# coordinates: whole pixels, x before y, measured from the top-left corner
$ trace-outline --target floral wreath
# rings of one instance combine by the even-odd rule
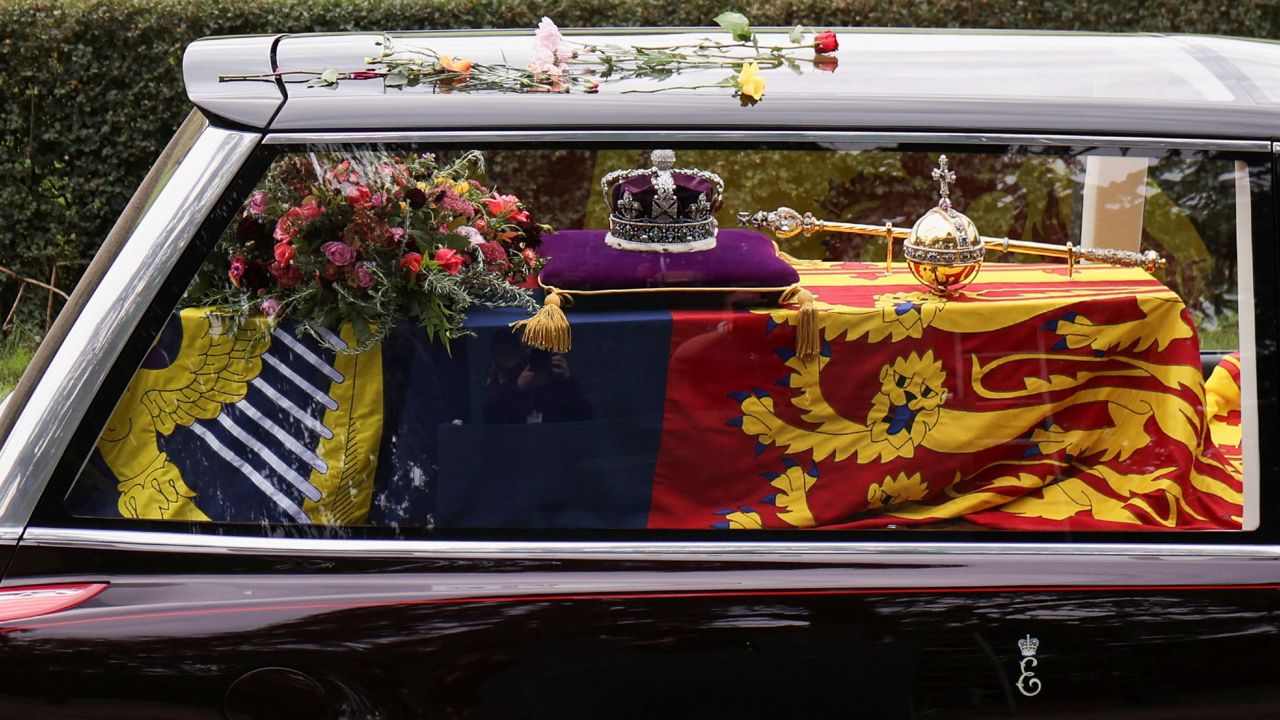
[[[536,306],[528,286],[542,263],[536,252],[542,234],[551,228],[538,224],[519,198],[494,191],[472,177],[484,170],[483,154],[471,150],[444,162],[428,152],[396,156],[372,153],[355,156],[312,154],[286,157],[278,162],[244,204],[231,228],[219,241],[218,252],[227,258],[222,270],[206,271],[200,282],[202,302],[275,318],[289,316],[320,343],[340,352],[361,352],[385,337],[396,324],[411,319],[445,344],[468,333],[463,327],[468,307]],[[320,329],[336,327],[350,322],[357,344],[346,348],[334,347]]]

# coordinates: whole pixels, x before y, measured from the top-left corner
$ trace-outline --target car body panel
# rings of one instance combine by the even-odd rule
[[[639,79],[601,85],[600,97],[580,94],[434,93],[425,88],[385,88],[380,80],[344,81],[333,87],[307,87],[305,76],[289,81],[219,82],[220,75],[306,69],[360,69],[380,53],[384,39],[409,47],[423,45],[478,61],[523,63],[533,47],[527,31],[485,32],[303,34],[251,39],[208,39],[192,44],[185,71],[193,102],[210,113],[255,127],[279,131],[350,130],[570,128],[579,129],[678,127],[691,115],[702,119],[708,129],[767,128],[1048,133],[1188,137],[1209,134],[1222,138],[1275,138],[1280,119],[1280,45],[1258,41],[1190,36],[840,29],[844,41],[834,73],[809,71],[798,77],[786,68],[764,71],[770,100],[746,111],[718,94],[658,89],[723,79],[707,70],[662,81]],[[566,29],[566,37],[575,42],[660,44],[697,41],[712,29],[658,29],[611,32]],[[367,112],[371,98],[377,98],[379,112]],[[1059,82],[1043,82],[1056,72]]]
[[[1266,717],[1280,692],[1264,658],[1277,644],[1280,562],[1210,558],[1183,561],[1168,575],[1206,581],[1205,585],[1147,586],[1155,558],[1063,558],[1048,572],[1035,556],[865,557],[856,562],[777,557],[740,562],[717,560],[457,560],[207,554],[196,565],[186,556],[44,547],[26,549],[14,571],[34,581],[92,577],[110,582],[108,590],[72,611],[0,626],[3,675],[27,688],[24,698],[0,698],[0,712],[36,711],[69,718],[38,698],[56,696],[59,678],[81,671],[83,657],[111,657],[75,695],[153,717],[198,717],[250,668],[288,667],[314,679],[349,717],[850,717],[882,718],[990,716],[1112,718],[1143,707],[1143,717],[1178,717],[1190,705],[1200,718]],[[1042,689],[1027,696],[1017,689],[1022,653],[1017,641],[1030,636],[1038,641],[1034,674]],[[1036,587],[1058,577],[1074,587]]]

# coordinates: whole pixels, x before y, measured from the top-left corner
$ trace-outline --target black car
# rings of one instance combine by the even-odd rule
[[[1262,430],[1277,401],[1276,135],[1280,124],[1280,48],[1262,41],[1182,36],[843,30],[818,41],[781,29],[738,42],[706,29],[550,31],[506,31],[232,37],[193,42],[183,62],[192,111],[113,230],[0,416],[0,717],[24,718],[560,718],[564,717],[1273,718],[1280,699],[1280,504],[1260,483],[1280,462]]]

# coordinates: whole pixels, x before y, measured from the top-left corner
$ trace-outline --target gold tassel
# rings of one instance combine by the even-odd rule
[[[549,290],[539,311],[529,318],[510,323],[510,327],[522,330],[522,339],[525,344],[533,348],[556,353],[568,352],[571,348],[571,328],[562,307],[565,296],[553,290]]]
[[[796,335],[796,354],[803,362],[808,362],[817,358],[819,354],[821,345],[820,331],[815,303],[815,296],[809,291],[797,285],[790,288],[782,295],[781,302],[798,304]]]

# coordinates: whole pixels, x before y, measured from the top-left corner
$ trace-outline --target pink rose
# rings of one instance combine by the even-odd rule
[[[393,227],[388,229],[388,238],[387,245],[397,245],[402,243],[405,233],[405,228]]]
[[[458,274],[463,265],[464,259],[462,255],[450,248],[440,248],[435,253],[433,259],[447,272],[452,275]]]
[[[262,313],[270,317],[275,317],[282,311],[282,303],[277,298],[267,298],[261,302],[260,307]]]
[[[368,289],[374,285],[375,279],[373,274],[369,269],[369,263],[360,263],[355,266],[354,275],[357,284],[362,288]]]
[[[332,241],[321,245],[321,250],[329,261],[338,266],[345,266],[350,264],[355,261],[357,253],[355,249],[344,243],[336,241]]]
[[[471,245],[480,245],[486,242],[485,239],[477,229],[471,226],[464,225],[459,227],[455,230],[455,234],[459,235],[467,239]]]
[[[254,215],[262,215],[265,209],[265,206],[268,200],[268,194],[262,191],[257,191],[252,194],[250,198],[248,208],[250,213]]]

